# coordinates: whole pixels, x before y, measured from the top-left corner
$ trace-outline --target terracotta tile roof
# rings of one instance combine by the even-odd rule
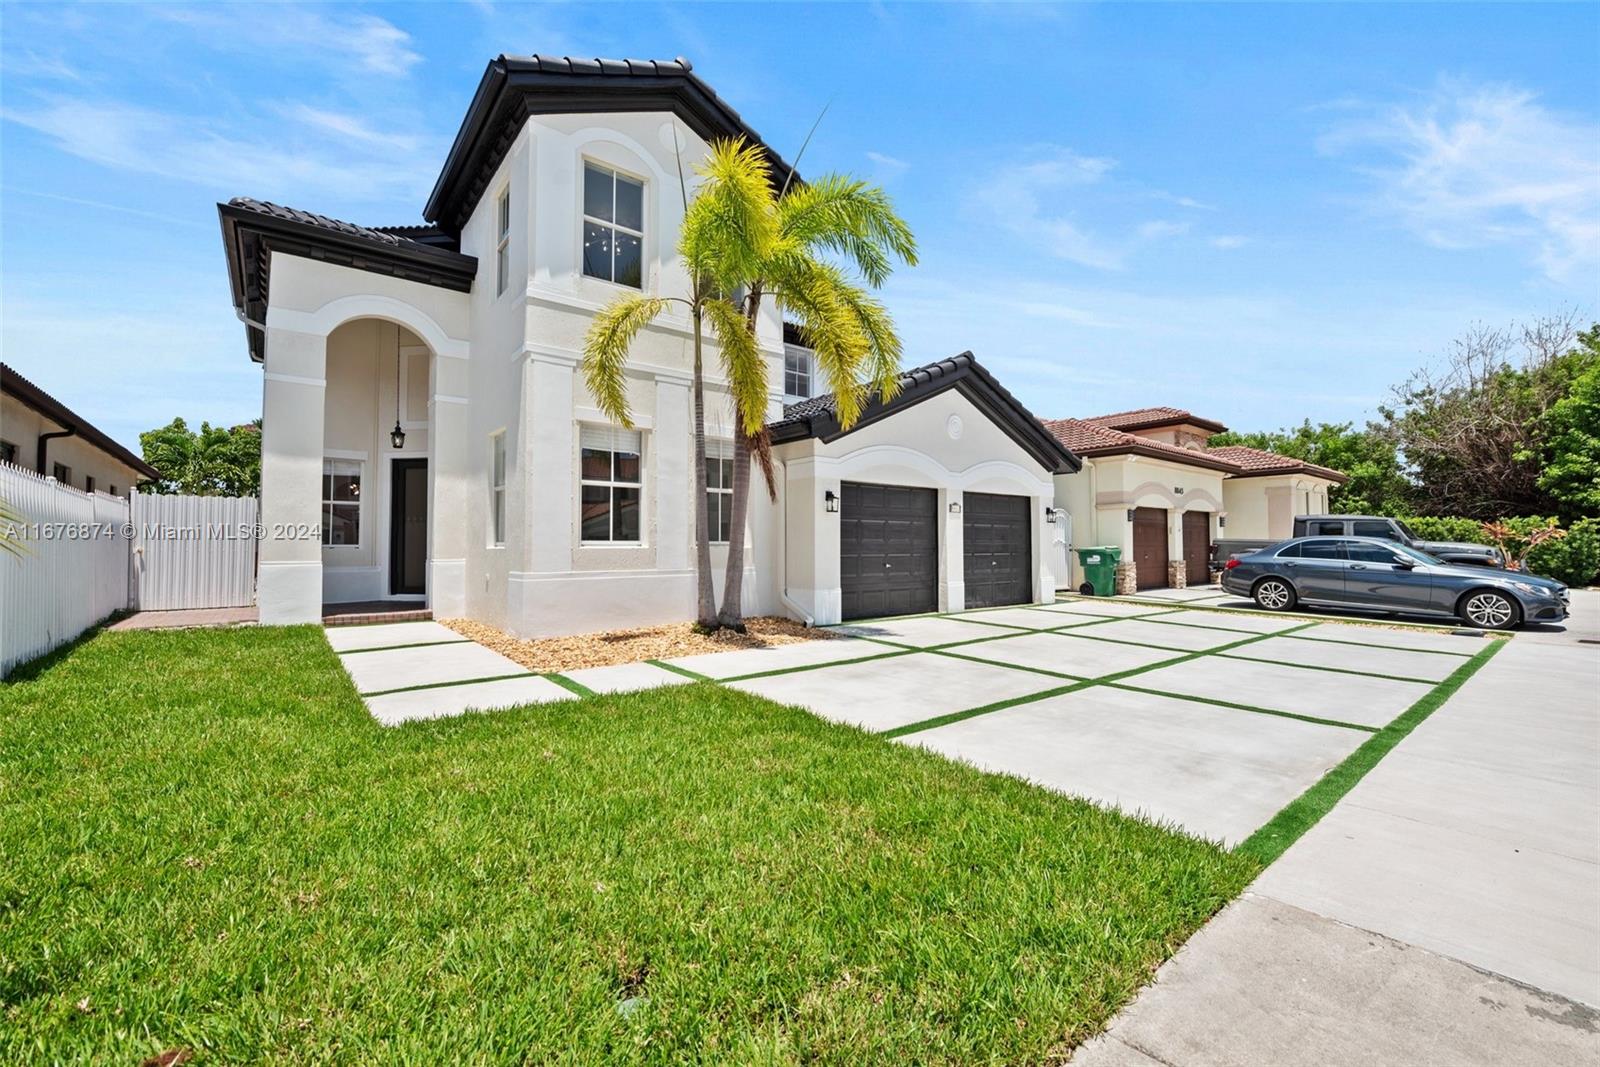
[[[1174,445],[1102,425],[1105,419],[1123,417],[1113,415],[1092,420],[1070,419],[1043,420],[1043,425],[1066,447],[1075,454],[1088,457],[1124,454],[1136,454],[1219,471],[1236,477],[1301,472],[1342,484],[1349,479],[1343,473],[1294,458],[1244,446],[1222,446],[1201,450]],[[1146,411],[1178,411],[1177,409],[1142,409]]]
[[[1332,479],[1342,483],[1348,480],[1343,473],[1296,458],[1242,445],[1230,445],[1206,449],[1208,454],[1217,456],[1237,466],[1243,473],[1254,474],[1304,472]]]
[[[1073,453],[1087,456],[1129,453],[1140,454],[1231,473],[1235,472],[1234,465],[1224,460],[1211,458],[1207,452],[1158,441],[1131,433],[1098,425],[1092,420],[1068,419],[1044,420],[1043,425]]]
[[[1186,410],[1163,406],[1155,406],[1091,417],[1081,421],[1118,430],[1127,431],[1181,423],[1187,423],[1222,433],[1226,428],[1223,424],[1197,416]]]

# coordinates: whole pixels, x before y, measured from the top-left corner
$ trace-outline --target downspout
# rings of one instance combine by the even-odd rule
[[[36,472],[41,475],[46,475],[48,443],[51,439],[76,436],[76,429],[70,428],[64,430],[39,434],[37,438],[36,453]]]
[[[791,598],[788,591],[787,576],[787,548],[788,526],[787,522],[789,490],[787,479],[787,463],[780,460],[784,477],[780,544],[779,548],[781,563],[780,598],[782,603],[801,618],[805,627],[810,628],[814,626],[814,619],[808,612]]]

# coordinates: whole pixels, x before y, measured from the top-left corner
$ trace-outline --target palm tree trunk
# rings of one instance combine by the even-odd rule
[[[697,626],[706,631],[716,630],[718,623],[712,574],[706,490],[706,451],[703,361],[702,312],[697,304],[693,311],[694,345],[693,385],[694,477],[693,492],[695,532],[697,595]]]
[[[718,621],[721,625],[739,632],[745,632],[742,613],[742,586],[744,563],[745,532],[747,523],[751,459],[750,440],[741,421],[736,431],[733,460],[733,482],[730,503],[731,512],[723,595]],[[747,326],[754,335],[762,294],[761,284],[752,284],[747,300]]]
[[[742,613],[742,583],[744,566],[745,530],[747,519],[751,462],[750,440],[741,424],[735,435],[730,525],[722,605],[717,620],[723,626],[742,633],[745,629]]]

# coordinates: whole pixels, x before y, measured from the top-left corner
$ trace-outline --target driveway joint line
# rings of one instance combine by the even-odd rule
[[[1347,675],[1431,686],[1438,685],[1440,680],[1432,680],[1317,664],[1293,662],[1227,653],[1221,658],[1250,662],[1265,663],[1306,670],[1314,670]]]
[[[341,656],[364,653],[428,647],[449,646],[474,642],[467,638],[449,640],[417,642],[341,650],[335,650],[336,655]]]
[[[1250,636],[1214,649],[1193,651],[1176,655],[1172,658],[1073,684],[986,705],[964,711],[953,712],[881,732],[879,736],[891,739],[940,727],[960,721],[1027,703],[1031,703],[1100,685],[1117,682],[1164,667],[1172,666],[1263,640],[1276,635],[1265,634]],[[1300,629],[1316,624],[1308,621]],[[1181,652],[1181,650],[1160,649],[1164,651]]]
[[[382,690],[358,693],[363,699],[397,693],[456,687],[494,681],[542,677],[534,672],[524,670],[517,673],[486,676],[440,682],[425,683]]]
[[[657,659],[647,659],[645,663],[697,681],[717,681],[708,676],[692,670]]]
[[[1353,723],[1292,712],[1172,691],[1132,685],[1121,682],[1108,682],[1108,687],[1149,695],[1168,697],[1185,701],[1252,713],[1292,719],[1318,725],[1349,729],[1372,734],[1378,733],[1381,727]]]
[[[596,691],[569,677],[558,672],[548,672],[541,676],[583,698],[593,697],[599,695]]]
[[[1292,634],[1293,639],[1322,643],[1344,645],[1365,648],[1393,649],[1424,654],[1450,656],[1466,659],[1482,651],[1481,647],[1471,652],[1461,652],[1439,649],[1427,649],[1399,648],[1395,646],[1335,638],[1319,638],[1307,636],[1303,634]]]

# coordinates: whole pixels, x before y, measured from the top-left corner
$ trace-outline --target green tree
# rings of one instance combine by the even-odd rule
[[[1392,440],[1375,428],[1356,429],[1353,423],[1311,423],[1308,419],[1297,427],[1265,432],[1228,432],[1214,435],[1208,443],[1214,446],[1243,445],[1286,455],[1345,473],[1350,481],[1329,491],[1329,507],[1337,513],[1404,515],[1411,511],[1411,497],[1415,488],[1404,473],[1399,453]]]
[[[162,480],[141,484],[140,491],[164,494],[235,496],[256,496],[260,488],[261,446],[260,420],[230,428],[203,423],[198,432],[189,429],[180,416],[167,425],[141,434],[140,440],[143,459],[162,472]]]
[[[1542,417],[1539,428],[1542,469],[1537,481],[1538,488],[1548,494],[1558,513],[1568,521],[1584,517],[1600,517],[1600,324],[1578,335],[1578,345],[1561,359],[1556,371],[1567,379],[1566,387]]]

